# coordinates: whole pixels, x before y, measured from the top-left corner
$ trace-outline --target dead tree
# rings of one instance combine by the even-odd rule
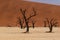
[[[56,19],[52,18],[50,19],[46,18],[47,23],[50,30],[49,32],[52,32],[54,26],[57,26],[58,22],[57,23]]]
[[[32,23],[32,27],[35,28],[35,23],[37,22],[33,20]]]
[[[18,23],[20,26],[22,30],[23,26],[24,20],[23,22],[19,16],[18,19]]]
[[[26,13],[27,9],[24,9],[24,11],[21,7],[20,10],[24,19],[26,26],[27,29],[26,32],[29,32],[29,27],[28,23],[31,18],[35,16],[36,16],[36,12],[34,8],[33,9],[33,14],[34,12],[33,16],[31,13],[30,15],[27,19]]]

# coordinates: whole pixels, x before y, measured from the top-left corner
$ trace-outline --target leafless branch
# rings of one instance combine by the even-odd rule
[[[35,14],[31,15],[30,13],[30,17],[27,18],[27,20],[28,20],[33,17],[37,15],[36,12],[36,11],[33,7],[33,13]]]
[[[24,16],[26,12],[26,9],[22,10],[24,9],[20,9],[21,12]]]

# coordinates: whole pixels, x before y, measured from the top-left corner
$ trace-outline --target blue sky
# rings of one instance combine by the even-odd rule
[[[27,1],[37,2],[42,3],[51,4],[56,5],[60,5],[60,0],[24,0]]]

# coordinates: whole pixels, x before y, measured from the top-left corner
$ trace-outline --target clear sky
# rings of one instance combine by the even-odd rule
[[[56,5],[60,5],[60,0],[24,0],[26,1],[30,1],[35,2],[44,3]]]

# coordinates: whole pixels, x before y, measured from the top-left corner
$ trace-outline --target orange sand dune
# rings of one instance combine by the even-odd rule
[[[26,9],[24,8],[28,8],[27,11],[28,16],[30,12],[31,14],[32,8],[35,8],[37,12],[38,15],[35,17],[34,16],[34,20],[36,20],[36,22],[35,26],[43,26],[43,22],[45,18],[49,17],[50,18],[54,17],[54,18],[58,19],[59,24],[60,26],[60,6],[53,5],[40,3],[30,2],[23,1],[17,0],[0,0],[0,26],[6,26],[11,25],[12,26],[16,26],[17,25],[16,21],[17,23],[17,17],[20,15],[21,18],[21,12],[18,10],[21,8]]]

